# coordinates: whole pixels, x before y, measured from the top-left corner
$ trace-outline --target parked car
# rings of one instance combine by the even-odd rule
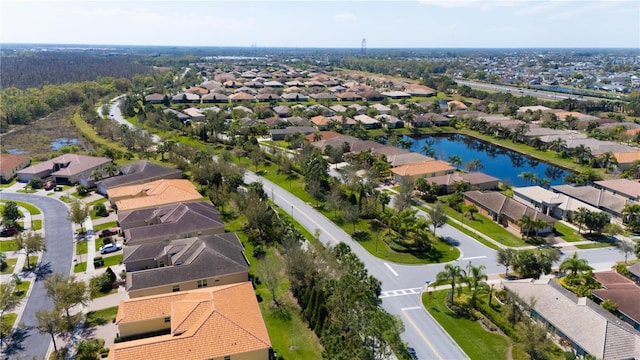
[[[110,228],[112,229],[107,229],[103,230],[98,233],[98,237],[101,238],[116,235],[119,233],[119,229],[117,228]]]
[[[54,189],[56,186],[56,184],[50,180],[46,182],[44,186],[44,189],[48,191]]]
[[[63,190],[64,189],[60,186],[55,186],[57,187],[54,187],[53,191],[55,192],[59,192]]]
[[[122,246],[119,244],[114,243],[110,243],[100,247],[100,252],[101,254],[105,254],[118,251],[122,249]]]
[[[10,227],[12,228],[3,228],[0,232],[0,237],[10,237],[16,235],[18,231],[17,230],[15,227]]]

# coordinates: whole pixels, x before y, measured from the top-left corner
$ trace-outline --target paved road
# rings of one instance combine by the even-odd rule
[[[113,99],[111,104],[109,108],[109,112],[108,117],[116,121],[121,124],[123,124],[132,129],[138,129],[123,117],[121,112],[120,105],[122,95]],[[151,136],[154,143],[159,143],[161,140],[159,136],[153,133]],[[100,115],[100,110],[98,110],[98,111]]]
[[[40,266],[49,267],[50,272],[57,272],[67,276],[70,272],[73,259],[73,227],[67,218],[68,210],[66,206],[58,200],[43,196],[27,194],[11,193],[4,191],[0,193],[0,200],[15,200],[32,203],[42,211],[44,222],[44,232],[47,250],[43,253]],[[35,328],[37,321],[35,317],[35,311],[42,309],[53,309],[53,302],[47,297],[42,280],[35,282],[21,317],[20,322],[28,327],[27,335],[23,343],[23,350],[9,356],[9,358],[40,359],[45,357],[52,340],[48,334],[40,334]]]
[[[581,98],[576,94],[569,94],[556,92],[544,91],[542,90],[534,91],[534,89],[520,88],[516,88],[512,86],[501,85],[462,80],[454,80],[460,85],[466,85],[470,87],[485,90],[505,92],[509,92],[518,95],[526,95],[548,100],[560,100],[572,98],[575,99],[595,101],[597,102],[603,100],[604,98],[593,97],[585,96]]]

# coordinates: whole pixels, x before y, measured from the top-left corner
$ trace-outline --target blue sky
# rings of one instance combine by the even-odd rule
[[[360,48],[362,38],[366,38],[368,48],[518,48],[540,47],[640,48],[640,0],[554,0],[550,1],[520,0],[329,1],[166,1],[160,0],[108,1],[54,0],[42,1],[20,0],[0,0],[0,41],[4,43],[52,43],[75,44],[231,46],[286,47],[325,47]]]

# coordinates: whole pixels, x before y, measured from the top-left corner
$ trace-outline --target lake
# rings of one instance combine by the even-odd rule
[[[456,155],[462,157],[462,164],[458,167],[465,171],[465,164],[474,159],[479,159],[483,168],[479,170],[487,174],[499,178],[502,182],[506,181],[514,187],[528,186],[533,185],[530,181],[517,176],[525,172],[533,173],[539,179],[548,179],[550,185],[556,185],[563,184],[563,178],[571,172],[543,162],[528,156],[477,139],[466,135],[458,134],[451,134],[439,136],[430,136],[418,139],[414,139],[405,136],[404,139],[412,141],[410,151],[422,153],[440,160],[448,161],[449,156]],[[430,155],[424,149],[433,149]]]

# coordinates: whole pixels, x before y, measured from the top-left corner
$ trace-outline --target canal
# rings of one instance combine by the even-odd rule
[[[480,171],[495,177],[516,187],[527,186],[544,183],[548,181],[548,185],[558,185],[563,183],[564,176],[568,175],[569,171],[546,163],[520,153],[503,148],[463,134],[450,134],[446,135],[427,136],[416,140],[409,137],[403,139],[411,141],[410,151],[424,154],[447,162],[452,155],[457,155],[462,159],[462,164],[458,166],[461,170],[466,170],[465,165],[473,160],[478,160],[481,165]]]

